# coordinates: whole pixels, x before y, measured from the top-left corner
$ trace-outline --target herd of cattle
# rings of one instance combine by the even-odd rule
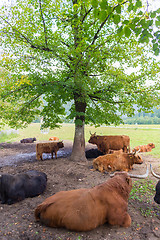
[[[64,227],[73,231],[89,231],[107,222],[112,225],[116,225],[124,227],[129,227],[131,224],[131,218],[127,211],[129,195],[132,187],[132,182],[131,177],[143,178],[148,175],[148,167],[145,175],[132,175],[127,172],[133,169],[133,164],[142,164],[143,162],[142,157],[137,153],[150,151],[156,146],[152,143],[136,147],[130,151],[130,139],[127,135],[113,136],[100,136],[93,133],[88,142],[92,144],[96,144],[97,148],[86,151],[86,158],[93,158],[93,170],[97,170],[101,172],[116,172],[106,181],[99,185],[89,189],[79,189],[67,191],[61,191],[48,198],[36,207],[35,212],[35,219],[48,226],[53,227]],[[43,193],[47,186],[47,176],[45,173],[33,170],[23,173],[15,175],[5,174],[0,175],[0,199],[2,204],[12,204],[20,201],[28,197],[34,197]],[[48,142],[38,143],[36,145],[36,156],[37,160],[43,160],[42,153],[50,153],[53,159],[53,152],[57,159],[57,153],[59,149],[64,147],[63,142],[56,137],[51,137]],[[154,199],[156,203],[160,204],[160,179],[156,186],[156,192]],[[20,141],[22,143],[33,143],[37,138],[27,138]],[[151,164],[150,166],[151,172],[153,176],[160,178],[153,170]]]

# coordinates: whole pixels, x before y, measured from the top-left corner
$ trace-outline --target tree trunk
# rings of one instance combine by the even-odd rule
[[[85,161],[87,160],[85,156],[85,144],[84,131],[85,119],[85,115],[86,105],[85,98],[83,98],[83,95],[79,93],[79,90],[78,90],[74,92],[75,108],[76,112],[75,125],[75,133],[73,146],[72,153],[70,159],[74,161]]]
[[[84,129],[84,124],[82,125],[80,125],[76,126],[75,124],[75,133],[73,146],[72,153],[70,159],[73,161],[85,161],[87,160],[85,156],[85,146]]]

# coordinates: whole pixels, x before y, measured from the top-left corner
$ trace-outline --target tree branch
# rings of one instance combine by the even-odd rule
[[[100,32],[108,19],[109,19],[110,15],[110,13],[106,18],[101,24],[96,33],[90,46],[93,45],[98,37],[99,32]],[[122,5],[120,4],[116,5],[114,8],[113,6],[112,14],[116,8],[120,5]],[[127,0],[126,1],[122,3],[123,4],[127,3],[129,1]]]
[[[45,21],[43,15],[42,9],[41,0],[39,0],[39,3],[41,15],[43,23],[44,30],[45,38],[45,42],[46,48],[48,45],[47,38],[47,34],[46,30]]]
[[[82,20],[82,24],[89,13],[90,13],[93,8],[91,7],[86,13],[83,17]]]

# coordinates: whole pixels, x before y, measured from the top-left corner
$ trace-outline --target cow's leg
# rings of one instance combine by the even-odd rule
[[[55,157],[57,160],[57,152],[55,152]]]
[[[7,196],[5,194],[1,194],[1,203],[4,204],[7,202]]]
[[[128,152],[127,147],[128,146],[124,146],[123,151],[123,152],[127,153]]]
[[[108,223],[112,225],[116,225],[124,227],[127,227],[131,226],[131,218],[129,214],[122,208],[114,209],[113,207],[112,212],[110,212],[108,220]]]

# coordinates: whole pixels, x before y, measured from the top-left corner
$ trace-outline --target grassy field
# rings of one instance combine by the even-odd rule
[[[90,137],[90,132],[92,133],[96,132],[96,134],[103,135],[127,135],[130,137],[131,141],[131,148],[135,147],[134,146],[151,143],[153,142],[155,144],[156,148],[152,150],[152,155],[159,157],[160,157],[160,125],[122,125],[118,127],[112,127],[114,126],[109,127],[103,126],[96,128],[92,126],[85,126],[85,139],[87,142]],[[61,128],[41,132],[39,123],[33,123],[26,128],[24,129],[19,129],[18,134],[14,134],[11,136],[6,134],[5,138],[3,133],[3,139],[1,135],[0,136],[0,142],[5,142],[3,141],[9,142],[18,141],[21,139],[29,137],[36,137],[38,141],[39,140],[47,140],[52,136],[56,136],[60,138],[60,140],[73,140],[74,138],[74,124],[63,124]]]

